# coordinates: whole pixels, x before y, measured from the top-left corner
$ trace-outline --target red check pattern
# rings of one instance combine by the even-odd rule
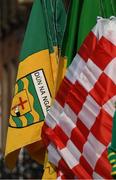
[[[90,33],[87,39],[90,38],[94,39],[95,45],[92,46],[92,44],[87,46],[87,40],[83,45],[80,50],[76,58],[80,58],[80,66],[74,62],[72,66],[70,67],[67,75],[64,79],[60,88],[53,107],[52,107],[46,120],[46,123],[43,128],[44,139],[46,139],[46,143],[48,146],[48,152],[49,160],[58,167],[58,170],[62,172],[62,176],[68,174],[72,174],[77,180],[76,176],[80,179],[111,179],[110,173],[111,171],[111,166],[107,159],[107,148],[111,140],[112,119],[114,111],[114,103],[116,100],[116,82],[114,76],[115,71],[109,68],[116,66],[116,46],[105,37],[103,36],[98,42],[94,34]],[[75,76],[75,71],[74,67],[81,68],[80,73],[77,73],[78,76]],[[94,47],[92,51],[88,51],[90,47]],[[87,49],[84,52],[83,49]]]

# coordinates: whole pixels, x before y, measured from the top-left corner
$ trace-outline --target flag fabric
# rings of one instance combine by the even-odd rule
[[[90,55],[95,48],[97,41],[96,35],[95,37],[93,33],[95,31],[96,33],[97,25],[90,34],[89,34],[84,43],[85,44],[81,46],[80,53],[81,55],[81,49],[84,50],[86,58],[87,59],[88,59]],[[65,97],[66,98],[69,91],[72,85],[73,84],[68,83],[68,79],[69,78],[65,77],[61,85],[60,89],[57,95],[58,98],[58,95],[61,100],[62,98],[62,103],[63,105],[65,101]],[[84,65],[81,61],[83,59],[79,58],[78,57],[78,61],[73,61],[71,66],[70,66],[68,70],[68,74],[70,74],[71,79],[72,77],[72,82],[75,82],[75,78],[76,78],[78,72],[76,71],[75,70],[75,74],[73,74],[74,72],[72,67],[78,66],[75,64],[80,64],[79,67],[82,67],[82,63]],[[56,108],[57,110],[57,114],[55,115],[59,116],[61,112],[63,109],[64,108],[60,108],[60,107],[56,101],[55,100],[54,106],[56,106],[55,110]],[[64,179],[62,178],[69,179],[69,176],[63,174],[62,171],[59,170],[58,173],[58,178]],[[45,126],[42,130],[47,132]],[[89,41],[89,46],[87,46],[87,44]],[[43,137],[45,141],[45,139],[47,138]],[[73,175],[72,179],[74,177]],[[79,72],[79,69],[78,70]],[[61,92],[63,93],[60,93]],[[55,154],[55,151],[54,152]],[[71,179],[71,176],[70,177]]]
[[[116,13],[116,4],[114,1],[108,0],[94,0],[94,2],[93,4],[93,0],[71,0],[68,12],[67,22],[65,31],[63,41],[61,52],[61,56],[59,64],[59,70],[57,84],[57,89],[58,91],[61,82],[66,72],[67,67],[68,68],[76,54],[83,42],[85,38],[91,30],[96,23],[97,16],[101,16],[105,18],[107,18],[114,15],[115,17]]]
[[[111,17],[110,19],[106,19],[102,18],[98,19],[97,25],[93,29],[89,34],[80,48],[78,53],[70,66],[57,94],[54,104],[51,108],[47,115],[46,121],[43,127],[43,138],[47,146],[48,152],[48,158],[50,162],[54,164],[57,168],[62,177],[63,176],[74,179],[74,178],[85,179],[111,179],[111,166],[107,158],[107,148],[111,140],[112,119],[115,110],[114,105],[116,98],[116,81],[115,77],[116,61],[116,17]]]
[[[48,0],[47,1],[43,0],[35,0],[32,9],[27,28],[19,60],[20,58],[14,96],[12,103],[7,136],[7,140],[5,153],[6,163],[9,168],[13,168],[16,162],[17,157],[21,148],[26,147],[28,151],[34,159],[42,163],[44,159],[45,150],[41,138],[41,129],[43,125],[43,122],[47,113],[50,108],[51,102],[54,97],[55,93],[55,86],[57,73],[58,59],[58,49],[61,43],[65,24],[66,16],[64,5],[61,0],[54,1]]]
[[[116,142],[115,138],[116,128],[116,111],[115,111],[113,119],[112,133],[112,137],[111,144],[108,148],[108,157],[110,164],[111,162],[112,168],[111,174],[115,179],[116,175]]]

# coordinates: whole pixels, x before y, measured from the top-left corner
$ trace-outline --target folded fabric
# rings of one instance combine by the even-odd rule
[[[44,125],[43,132],[44,139],[46,139],[46,143],[48,147],[48,155],[49,161],[53,163],[58,169],[60,171],[65,174],[69,174],[76,178],[85,179],[97,179],[95,178],[110,179],[111,177],[110,173],[111,171],[111,167],[108,161],[107,156],[107,147],[111,141],[111,137],[112,119],[114,112],[114,102],[116,101],[115,70],[116,66],[115,62],[116,54],[115,40],[116,34],[116,18],[114,17],[110,19],[104,19],[100,18],[95,29],[94,28],[94,32],[98,37],[99,39],[91,52],[91,47],[94,47],[89,44],[89,40],[87,44],[83,44],[68,70],[67,74],[56,97],[55,102],[48,114],[46,120],[46,124]]]

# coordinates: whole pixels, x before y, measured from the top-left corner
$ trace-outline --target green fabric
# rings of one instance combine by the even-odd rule
[[[83,41],[87,35],[91,30],[94,25],[96,24],[96,20],[97,16],[101,16],[105,18],[109,18],[111,16],[115,15],[115,10],[114,10],[116,6],[116,0],[113,4],[111,0],[94,0],[94,3],[93,0],[84,0],[83,6],[82,10],[81,15],[79,26],[78,39],[77,43],[77,47],[78,49],[81,45]]]
[[[112,149],[116,151],[116,135],[115,137],[116,133],[116,110],[114,116],[113,121],[112,134],[112,138],[111,145]]]
[[[111,175],[116,176],[116,111],[115,111],[113,119],[112,133],[112,137],[111,144],[108,148],[108,159],[110,163],[112,166],[112,170]]]
[[[40,0],[34,0],[34,2],[30,16],[27,28],[25,35],[24,41],[23,43],[21,52],[20,57],[20,61],[24,60],[27,57],[32,54],[37,52],[41,50],[48,49],[48,46],[46,32],[45,22],[43,12],[42,5]],[[41,35],[41,31],[42,33],[44,35]],[[37,43],[40,42],[42,43]]]
[[[108,149],[108,157],[109,161],[113,166],[115,164],[116,158],[116,152],[112,149],[111,145]]]
[[[97,16],[102,16],[100,4],[100,1],[98,0],[94,0],[94,2],[93,4],[93,0],[84,0],[82,9],[81,14],[79,25],[78,38],[77,44],[77,48],[79,48],[87,35],[91,30],[96,23],[96,20]]]
[[[66,28],[65,32],[62,46],[62,50],[61,54],[62,56],[66,56],[68,60],[67,62],[67,66],[69,66],[70,65],[75,54],[77,50],[76,46],[77,40],[78,28],[80,16],[81,11],[82,7],[83,0],[79,1],[81,0],[72,0],[70,4],[70,6],[68,14]]]
[[[57,1],[51,0],[42,0],[42,3],[44,11],[45,21],[47,29],[48,40],[49,44],[49,48],[52,52],[53,51],[53,47],[56,46],[61,47],[62,39],[63,39],[64,29],[66,21],[66,13],[64,5],[62,2],[62,0],[55,0]]]
[[[62,49],[62,56],[66,56],[67,58],[67,67],[70,65],[77,51],[83,42],[85,38],[87,35],[95,25],[97,16],[108,17],[115,15],[116,15],[116,1],[114,0],[75,0],[71,0],[68,16],[67,21],[66,29],[63,42]]]
[[[42,0],[42,2],[45,14],[46,24],[48,28],[48,33],[47,31],[48,35],[49,41],[52,41],[50,42],[54,44],[52,45],[57,45],[57,39],[56,34],[55,21],[54,16],[55,6],[53,2],[54,1],[48,0]]]
[[[114,178],[115,180],[116,178],[116,163],[112,166],[112,170],[111,174]]]
[[[102,12],[104,17],[111,17],[109,16],[113,15],[115,16],[116,14],[116,10],[115,12],[116,6],[116,1],[114,0],[109,0],[111,1],[107,0],[101,0],[101,5],[103,12]]]
[[[66,23],[66,20],[67,16],[65,8],[62,0],[54,0],[56,1],[52,0],[55,2],[55,16],[56,24],[56,28],[57,42],[59,47],[61,47],[62,43],[63,35],[64,37],[64,31]]]
[[[111,149],[113,152],[116,152],[116,112],[115,110],[113,121],[112,131],[112,135],[111,146],[109,148],[109,154]]]
[[[21,53],[19,58],[22,62],[24,59],[32,54],[45,49],[49,49],[50,52],[53,52],[53,46],[54,46],[58,45],[57,39],[59,38],[56,29],[57,23],[61,29],[60,28],[60,33],[59,46],[60,44],[61,46],[66,19],[66,12],[62,0],[57,0],[57,7],[56,4],[52,2],[54,2],[54,0],[34,0],[34,2],[30,16],[23,44]],[[57,19],[56,17],[56,13],[60,15],[60,17],[57,15]]]

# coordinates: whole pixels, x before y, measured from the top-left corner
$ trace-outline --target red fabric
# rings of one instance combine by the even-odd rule
[[[93,54],[88,52],[91,46],[86,47],[87,40],[80,50],[79,53],[83,59],[87,61],[86,66],[83,70],[83,78],[78,80],[73,84],[66,78],[64,80],[59,91],[56,99],[59,104],[65,109],[65,105],[69,106],[77,118],[75,121],[72,117],[66,114],[70,120],[69,123],[67,120],[67,133],[61,124],[61,127],[59,122],[65,123],[66,119],[61,120],[62,116],[59,114],[58,120],[59,124],[57,122],[55,127],[50,131],[50,127],[44,125],[43,133],[50,143],[53,143],[57,151],[61,158],[58,162],[58,169],[62,171],[65,174],[71,173],[72,174],[80,179],[93,179],[94,176],[99,176],[104,179],[111,179],[110,173],[111,171],[111,167],[107,159],[107,155],[106,153],[108,144],[110,143],[111,139],[112,117],[108,111],[104,106],[108,101],[116,95],[116,86],[113,80],[104,71],[105,69],[113,59],[116,55],[115,46],[103,37],[97,44],[95,48],[96,39],[93,44],[94,50]],[[96,67],[95,72],[99,70],[99,74],[98,78],[94,72],[94,68],[91,73],[90,65],[87,60],[90,54],[91,60],[94,65],[93,67]],[[93,74],[93,81],[89,82],[87,87],[84,83],[88,82],[88,76]],[[89,75],[86,72],[87,68],[90,70]],[[64,109],[64,114],[67,113]],[[106,108],[109,108],[108,104]],[[86,49],[85,54],[84,49]],[[64,93],[66,89],[66,94]],[[90,33],[92,36],[94,35]],[[90,38],[90,36],[87,37]],[[55,118],[55,112],[54,115]]]
[[[105,179],[112,179],[111,174],[110,176],[111,168],[112,168],[109,162],[108,161],[107,155],[108,157],[107,152],[108,151],[104,151],[104,152],[100,158],[99,159],[96,165],[95,170],[97,173],[101,175],[101,177],[103,177]]]
[[[106,146],[108,146],[109,142],[111,141],[111,137],[112,123],[112,118],[107,112],[102,109],[101,110],[97,118],[96,117],[96,121],[93,126],[91,130],[92,133],[100,142]]]
[[[91,31],[86,38],[84,42],[80,48],[78,53],[83,59],[83,60],[87,61],[88,59],[88,57],[90,57],[95,48],[98,41],[97,37],[96,37],[92,31]]]
[[[96,101],[99,105],[102,105],[106,103],[109,99],[115,95],[116,95],[116,86],[114,82],[103,72],[102,74],[96,83],[93,88],[90,92],[90,94]]]
[[[65,76],[62,82],[56,97],[56,100],[61,104],[59,105],[64,106],[65,101],[67,97],[68,93],[73,85]]]

